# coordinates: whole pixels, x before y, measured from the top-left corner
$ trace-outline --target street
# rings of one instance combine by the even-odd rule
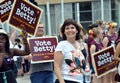
[[[30,74],[26,74],[23,76],[18,76],[17,81],[17,83],[31,83],[30,80]],[[119,81],[118,83],[120,83]]]
[[[30,74],[26,74],[23,76],[18,76],[17,79],[17,83],[30,83]]]

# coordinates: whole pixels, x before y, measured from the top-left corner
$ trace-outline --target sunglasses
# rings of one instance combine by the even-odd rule
[[[45,28],[43,27],[37,27],[40,28]]]

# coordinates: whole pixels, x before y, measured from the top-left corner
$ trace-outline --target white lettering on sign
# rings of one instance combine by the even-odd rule
[[[20,8],[17,8],[16,15],[17,15],[23,18],[29,22],[29,24],[35,24],[36,18],[32,17],[34,16],[34,11],[29,7],[28,7],[23,3],[22,2]]]
[[[47,41],[43,40],[44,41],[35,41],[35,44],[38,46],[44,46],[42,45],[46,46],[50,46],[51,45],[51,41]]]
[[[47,41],[43,40],[44,41],[35,41],[36,46],[32,47],[34,48],[34,52],[44,52],[42,51],[46,52],[44,51],[54,52],[55,46],[54,44],[53,46],[51,41]]]
[[[108,52],[106,53],[105,53],[101,55],[98,56],[98,62],[97,60],[98,67],[102,66],[113,61],[114,60],[114,56],[112,54],[111,56],[109,52]]]
[[[0,14],[2,15],[6,13],[7,12],[12,9],[12,2],[10,1],[9,1],[5,2],[5,3],[0,5]]]

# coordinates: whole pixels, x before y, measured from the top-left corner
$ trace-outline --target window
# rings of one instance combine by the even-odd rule
[[[80,11],[80,21],[84,28],[86,28],[88,31],[88,27],[91,23],[92,25],[92,9],[91,2],[81,2],[80,5],[80,9],[79,7]]]
[[[79,5],[79,11],[78,11],[80,15],[79,20],[80,18],[80,24],[81,22],[82,26],[88,30],[88,26],[92,23],[92,9],[91,2],[80,2]],[[77,7],[75,3],[73,3],[72,6],[73,15],[73,19],[77,19],[78,18],[77,15]]]
[[[73,19],[75,19],[75,13],[76,15],[75,10],[75,3],[72,3],[72,9],[73,15]]]
[[[112,21],[117,22],[118,20],[118,4],[117,6],[118,1],[117,3],[118,0],[111,0],[111,13]]]

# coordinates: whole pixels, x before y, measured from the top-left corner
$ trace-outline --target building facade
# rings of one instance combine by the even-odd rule
[[[81,23],[83,27],[87,29],[88,31],[88,26],[93,23],[97,20],[103,20],[107,22],[112,21],[117,22],[119,27],[120,23],[120,5],[117,4],[120,4],[120,0],[34,0],[43,11],[40,21],[44,23],[45,27],[45,34],[48,35],[57,35],[59,30],[59,27],[62,23],[64,19],[68,18],[72,18]],[[6,27],[10,26],[6,23],[3,25],[2,26]],[[12,30],[11,29],[10,27],[8,31],[8,27],[7,30],[8,32]],[[49,3],[48,5],[46,4]],[[49,5],[49,10],[48,8]],[[62,2],[64,3],[61,3]]]
[[[117,22],[119,27],[120,19],[120,5],[117,4],[120,4],[120,0],[63,0],[64,3],[63,14],[64,12],[64,19],[68,18],[72,18],[81,23],[85,29],[86,28],[88,31],[88,25],[93,23],[97,20],[103,20],[107,22],[112,21]],[[37,1],[39,7],[43,9],[43,13],[41,19],[41,21],[45,24],[46,30],[46,34],[49,34],[48,27],[49,23],[48,25],[48,16],[47,16],[48,14],[47,7],[46,3],[49,2],[49,7],[50,19],[50,23],[52,34],[53,35],[54,35],[58,34],[59,26],[61,25],[62,21],[62,9],[61,4],[62,6],[61,2],[62,0],[36,0],[36,3]]]

